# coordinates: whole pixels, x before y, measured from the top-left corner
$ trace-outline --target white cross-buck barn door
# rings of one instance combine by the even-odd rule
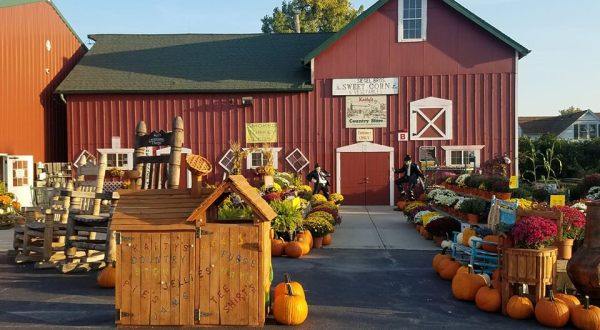
[[[452,140],[452,101],[433,97],[429,97],[423,99],[417,100],[410,103],[410,140]]]

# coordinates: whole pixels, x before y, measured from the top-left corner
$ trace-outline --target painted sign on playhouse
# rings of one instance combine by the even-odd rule
[[[346,128],[362,128],[385,127],[387,126],[387,103],[386,96],[379,95],[377,96],[346,96]]]

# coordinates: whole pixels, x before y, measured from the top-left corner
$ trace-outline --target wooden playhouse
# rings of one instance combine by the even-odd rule
[[[195,185],[192,189],[184,190],[123,191],[110,228],[116,232],[116,287],[115,294],[116,324],[124,326],[149,326],[153,325],[174,326],[226,325],[247,326],[262,326],[265,320],[271,282],[270,221],[277,215],[254,188],[250,186],[244,176],[229,176],[218,188],[209,190]],[[253,218],[245,220],[217,220],[217,208],[219,203],[231,193],[237,194],[253,210]]]

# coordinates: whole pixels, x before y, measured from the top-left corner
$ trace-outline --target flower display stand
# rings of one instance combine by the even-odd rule
[[[532,301],[536,302],[544,297],[546,286],[555,284],[555,280],[557,269],[557,247],[550,247],[542,249],[528,249],[508,248],[504,250],[502,270],[502,309],[504,314],[506,314],[506,305],[512,293],[513,285],[518,283],[527,284],[533,297]]]

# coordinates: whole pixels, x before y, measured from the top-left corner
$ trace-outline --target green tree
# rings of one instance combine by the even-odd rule
[[[568,115],[579,112],[583,111],[583,110],[577,107],[571,106],[565,109],[559,110],[559,112],[561,116]]]
[[[262,33],[291,33],[295,32],[295,25],[294,20],[295,14],[299,14],[300,26],[300,32],[334,32],[338,31],[364,11],[362,4],[357,10],[353,7],[349,0],[291,0],[282,2],[282,6],[274,8],[272,16],[266,15],[262,20]]]

